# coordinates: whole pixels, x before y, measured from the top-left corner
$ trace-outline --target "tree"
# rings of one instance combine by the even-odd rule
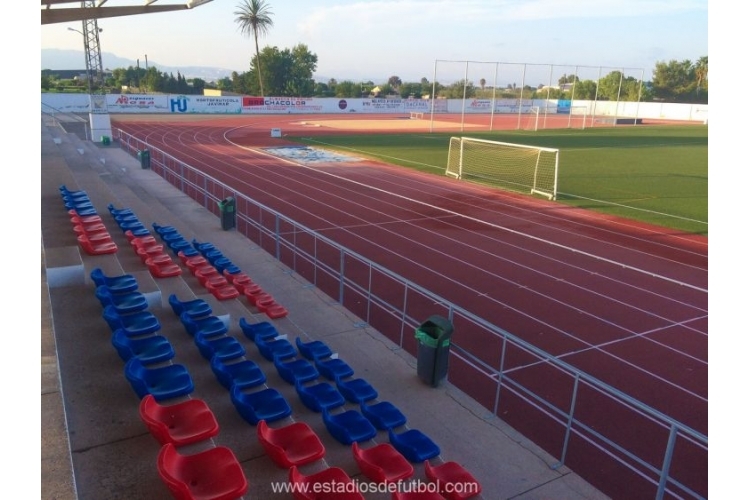
[[[206,81],[200,78],[193,78],[192,81],[192,93],[197,94],[203,94],[206,87]]]
[[[696,62],[694,66],[694,71],[696,78],[696,96],[699,100],[701,92],[705,92],[707,95],[708,89],[708,56],[704,56],[699,58]]]
[[[619,71],[613,71],[598,81],[598,100],[625,101],[638,101],[641,94],[641,82],[637,79],[633,77],[625,77],[623,73]]]
[[[387,84],[391,87],[396,90],[398,90],[402,83],[402,81],[399,77],[394,75],[389,78]]]
[[[309,51],[306,45],[299,44],[291,49],[280,50],[276,47],[264,47],[259,56],[259,61],[265,70],[262,78],[258,81],[257,68],[253,68],[246,74],[246,84],[245,93],[256,94],[261,84],[267,95],[278,96],[285,96],[308,97],[313,96],[316,92],[313,76],[317,63],[317,56]]]
[[[580,80],[578,78],[576,75],[564,75],[558,79],[558,83],[561,85],[568,83],[574,83]]]
[[[653,72],[653,88],[654,96],[659,99],[671,102],[684,102],[692,100],[694,94],[696,83],[696,79],[693,64],[690,60],[679,61],[672,60],[667,63],[662,62],[658,62]]]
[[[479,81],[481,90],[484,90],[486,85],[486,81],[485,78],[481,78]]]
[[[312,53],[305,44],[298,44],[292,48],[291,52],[292,68],[290,72],[287,76],[287,81],[286,90],[290,93],[287,95],[294,95],[308,97],[313,95],[315,83],[313,79],[313,75],[317,67],[318,58],[316,54]]]
[[[258,41],[258,37],[266,35],[273,24],[271,17],[272,13],[269,7],[264,0],[244,0],[244,3],[240,4],[234,14],[237,16],[235,20],[240,26],[242,33],[248,36],[252,36],[255,42],[256,56],[256,66],[261,97],[264,96],[262,75],[260,63],[260,53]]]
[[[575,98],[581,100],[593,100],[596,96],[597,87],[596,83],[592,80],[584,80],[576,83],[574,90],[575,90]]]
[[[228,77],[224,77],[220,79],[219,79],[216,84],[217,89],[224,91],[231,91],[232,89],[232,80]]]
[[[351,98],[360,97],[361,93],[361,84],[349,80],[345,80],[337,83],[335,90],[335,97]]]
[[[472,82],[467,82],[464,80],[460,80],[442,88],[437,92],[438,96],[450,99],[459,99],[464,97],[469,98],[475,98],[476,88]]]
[[[421,99],[423,94],[422,93],[422,85],[417,82],[405,82],[400,86],[399,91],[401,98],[412,98]]]

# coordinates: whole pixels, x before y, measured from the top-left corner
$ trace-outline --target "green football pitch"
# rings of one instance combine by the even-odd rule
[[[708,235],[708,126],[644,126],[625,126],[571,130],[472,132],[463,135],[482,139],[560,149],[557,202],[641,221],[700,235]],[[318,147],[348,152],[408,168],[444,175],[447,163],[450,138],[462,134],[416,133],[317,136],[313,138],[295,137],[295,141]]]

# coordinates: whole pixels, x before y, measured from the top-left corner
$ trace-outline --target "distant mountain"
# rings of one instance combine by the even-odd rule
[[[55,49],[41,49],[41,70],[78,70],[85,71],[85,57],[83,51]],[[165,66],[153,61],[149,60],[148,67],[155,67],[162,73],[170,73],[175,76],[179,73],[187,78],[199,78],[210,82],[219,80],[225,77],[230,77],[233,71],[240,73],[247,70],[233,70],[222,68],[193,66],[179,67]],[[146,59],[137,61],[123,58],[111,53],[102,52],[102,65],[105,70],[140,66],[146,68]],[[328,83],[333,77],[321,75],[314,75],[313,79],[317,82]],[[356,78],[351,81],[373,81],[377,83],[378,79],[366,78]],[[347,78],[336,78],[337,81],[345,81]]]
[[[62,70],[85,69],[85,56],[83,51],[54,49],[41,49],[41,69]],[[234,70],[222,68],[189,66],[183,67],[170,67],[148,60],[148,67],[155,67],[162,73],[180,74],[187,78],[200,78],[207,81],[215,81],[225,77],[229,77]],[[102,64],[104,69],[126,68],[139,66],[145,69],[146,65],[145,59],[137,61],[123,58],[111,53],[102,52]]]

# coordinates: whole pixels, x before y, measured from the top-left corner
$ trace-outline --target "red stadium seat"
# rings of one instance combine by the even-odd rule
[[[168,405],[163,405],[156,401],[153,395],[149,394],[142,398],[139,408],[140,417],[153,436],[163,445],[169,443],[179,446],[195,443],[216,436],[219,431],[219,425],[214,415],[206,403],[199,399],[190,399],[179,403]]]
[[[481,494],[481,486],[471,473],[462,466],[456,462],[447,462],[434,466],[427,459],[424,463],[426,477],[432,482],[437,483],[439,491],[443,495],[449,500],[466,500]],[[445,485],[452,485],[450,488]]]
[[[247,491],[249,486],[243,470],[232,450],[223,446],[214,447],[194,454],[187,455],[179,453],[173,444],[169,443],[163,446],[159,453],[157,460],[157,469],[160,476],[176,499],[183,500],[203,499],[220,500],[232,500],[243,496]]]
[[[388,443],[381,443],[371,448],[364,449],[360,447],[356,441],[352,445],[353,454],[361,472],[375,483],[396,482],[409,478],[414,472],[414,468],[393,446]]]
[[[330,467],[321,471],[307,475],[302,474],[295,465],[289,469],[289,482],[297,486],[291,491],[296,500],[315,500],[324,498],[327,500],[364,500],[363,495],[354,487],[349,486],[353,481],[342,468],[334,467]],[[325,491],[329,491],[324,497],[318,491]]]
[[[325,448],[321,441],[310,426],[303,422],[296,422],[280,428],[272,428],[268,426],[265,420],[260,420],[257,426],[257,434],[259,441],[270,458],[279,466],[287,469],[293,466],[298,466],[310,463],[322,458],[325,454]]]

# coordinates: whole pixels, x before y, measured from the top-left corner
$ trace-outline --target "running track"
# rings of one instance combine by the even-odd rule
[[[500,192],[438,176],[429,176],[373,162],[305,167],[281,160],[256,149],[269,144],[269,128],[280,127],[294,135],[313,135],[318,130],[302,129],[293,132],[299,117],[260,117],[176,122],[158,121],[112,121],[114,126],[228,184],[244,194],[442,296],[707,436],[708,408],[708,239]],[[707,461],[688,452],[676,459],[673,472],[689,486],[707,495]],[[496,341],[457,330],[453,340],[492,366],[498,366],[500,353]],[[550,437],[520,416],[516,422],[510,408],[497,413],[532,438],[544,441]],[[612,430],[628,435],[632,416],[611,418]],[[620,486],[611,477],[604,480],[607,486],[632,488],[631,478],[624,477]],[[632,435],[636,448],[648,447],[649,436]],[[606,466],[585,476],[596,485],[596,474],[607,477]],[[553,385],[551,381],[529,380],[529,385]],[[663,447],[652,458],[659,465]],[[461,380],[451,365],[451,380]],[[579,465],[596,468],[595,453],[590,464]],[[599,409],[579,411],[606,411],[606,400]],[[514,369],[524,368],[519,358]]]

